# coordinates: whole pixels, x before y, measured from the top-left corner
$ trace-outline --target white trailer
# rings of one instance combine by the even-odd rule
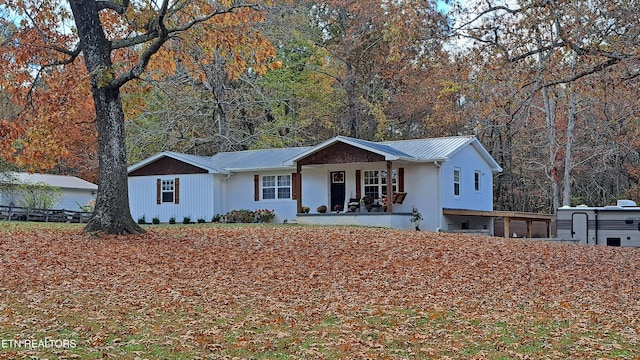
[[[618,200],[617,206],[591,207],[586,206],[568,207],[557,208],[557,239],[572,240],[582,244],[634,247],[640,247],[640,208],[632,200]]]

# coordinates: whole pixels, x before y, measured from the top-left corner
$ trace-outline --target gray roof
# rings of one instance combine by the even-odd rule
[[[214,163],[211,156],[203,156],[186,154],[174,152],[167,152],[165,153],[176,159],[213,172],[217,172],[221,170],[220,166]]]
[[[290,165],[285,165],[285,161],[302,153],[310,149],[310,147],[295,147],[291,148],[268,149],[258,150],[252,150],[229,152],[219,153],[210,158],[217,166],[228,171],[236,171],[264,169],[275,169],[290,168]]]
[[[437,160],[443,160],[449,157],[466,145],[473,141],[476,138],[472,136],[455,136],[451,137],[448,137],[425,139],[403,140],[385,142],[383,143],[397,150],[408,154],[416,160],[430,161]]]
[[[47,185],[58,187],[64,189],[76,189],[97,190],[98,186],[95,184],[73,176],[44,174],[20,172],[12,172],[7,174],[2,174],[0,177],[0,182],[16,184],[34,184],[43,183]]]
[[[335,139],[343,141],[362,148],[368,149],[381,154],[385,154],[394,156],[400,158],[412,158],[412,155],[409,154],[396,148],[389,142],[376,142],[353,138],[340,136]]]
[[[271,169],[275,170],[290,169],[296,161],[325,148],[337,142],[341,142],[380,154],[388,160],[399,160],[413,162],[422,162],[445,161],[467,145],[473,146],[490,165],[494,171],[499,172],[501,168],[474,136],[457,136],[437,138],[375,142],[341,136],[338,136],[312,147],[299,147],[225,152],[219,153],[211,157],[191,155],[172,152],[162,152],[129,167],[129,172],[142,167],[165,156],[171,157],[205,169],[212,173],[223,173]]]

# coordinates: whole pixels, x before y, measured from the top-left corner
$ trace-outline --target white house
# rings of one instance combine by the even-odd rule
[[[503,170],[474,136],[465,136],[381,142],[374,142],[338,136],[311,147],[304,147],[226,152],[209,157],[167,152],[159,153],[129,167],[129,193],[132,216],[136,219],[145,216],[147,220],[155,216],[165,223],[173,216],[179,221],[186,215],[192,219],[203,218],[210,221],[215,214],[224,214],[235,209],[275,209],[275,222],[294,222],[308,224],[357,224],[412,229],[411,213],[414,208],[424,217],[419,226],[424,230],[492,229],[492,219],[484,213],[493,210],[493,175]],[[359,204],[361,199],[373,201],[371,212]],[[317,208],[324,204],[329,210],[325,213],[318,213]],[[303,213],[303,207],[311,208],[310,214]],[[332,210],[337,208],[344,210],[338,213]],[[455,210],[465,210],[462,215]]]
[[[62,191],[62,195],[58,201],[51,207],[53,209],[76,211],[81,211],[80,206],[88,205],[91,201],[95,200],[95,196],[98,188],[95,184],[73,176],[57,175],[33,173],[19,172],[12,172],[0,175],[0,183],[5,185],[0,190],[0,206],[21,206],[21,193],[15,190],[14,186],[22,184],[43,184],[49,186],[58,188]]]

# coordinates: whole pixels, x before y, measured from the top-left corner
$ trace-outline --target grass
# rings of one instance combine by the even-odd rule
[[[288,225],[207,224],[148,226],[149,232],[139,237],[88,236],[81,234],[82,224],[0,223],[0,342],[0,359],[110,358],[127,359],[348,359],[359,358],[382,359],[578,359],[582,358],[639,359],[640,311],[637,292],[639,276],[628,269],[640,270],[639,250],[526,242],[512,240],[360,228],[322,228]],[[26,349],[7,346],[7,340],[45,339],[74,341],[75,347]],[[599,268],[618,278],[612,283],[598,275]],[[596,273],[575,270],[584,262]]]

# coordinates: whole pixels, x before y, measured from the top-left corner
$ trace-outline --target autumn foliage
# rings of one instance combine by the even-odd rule
[[[289,226],[212,226],[154,227],[138,237],[93,236],[71,227],[56,228],[3,224],[0,234],[0,339],[73,339],[78,346],[71,349],[0,349],[0,358],[30,357],[93,358],[261,358],[312,359],[463,358],[476,359],[523,358],[573,359],[590,358],[638,358],[640,334],[640,254],[637,249],[579,245],[437,233],[339,227],[325,228]]]

